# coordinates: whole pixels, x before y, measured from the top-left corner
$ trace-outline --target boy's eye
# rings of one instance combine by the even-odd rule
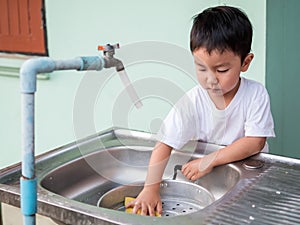
[[[198,69],[197,67],[198,71],[205,72],[206,70],[206,68],[202,67],[198,67]]]
[[[228,71],[230,69],[223,69],[221,70],[217,70],[217,72],[222,73],[224,73]]]

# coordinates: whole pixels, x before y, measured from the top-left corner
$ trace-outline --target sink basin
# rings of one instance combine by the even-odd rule
[[[194,210],[184,214],[177,214],[173,212],[164,213],[161,218],[129,214],[109,207],[101,207],[97,205],[101,197],[116,190],[120,190],[129,185],[138,183],[142,185],[145,179],[149,160],[152,149],[155,144],[155,136],[149,133],[117,128],[113,128],[50,151],[36,157],[36,174],[38,182],[38,213],[51,218],[61,224],[83,225],[98,224],[194,224],[232,224],[233,220],[240,224],[249,224],[255,219],[258,224],[266,224],[266,218],[270,218],[279,225],[288,220],[300,222],[299,211],[299,192],[300,160],[266,154],[262,153],[244,160],[214,168],[212,172],[192,183],[185,178],[179,171],[175,181],[172,181],[175,166],[184,164],[192,159],[200,157],[222,147],[195,141],[190,142],[180,150],[173,151],[163,177],[163,185],[176,183],[185,184],[179,190],[187,190],[191,187],[204,192],[209,198],[201,208],[189,207],[183,211]],[[20,208],[20,183],[21,167],[19,163],[0,170],[0,201]],[[187,200],[186,202],[194,202],[197,196],[189,195],[189,191],[184,191],[176,196]],[[170,191],[175,193],[175,188]],[[289,218],[285,217],[288,212]]]
[[[96,206],[99,199],[104,194],[112,189],[122,185],[126,185],[134,183],[143,182],[146,176],[148,163],[152,149],[151,147],[133,146],[120,146],[103,149],[67,163],[49,172],[46,176],[42,178],[40,183],[41,187],[56,194],[84,203]],[[240,172],[238,168],[233,165],[229,164],[214,169],[211,173],[193,183],[200,185],[210,192],[216,200],[225,195],[240,179]],[[165,172],[163,179],[167,180],[172,178],[175,165],[186,163],[192,156],[183,152],[173,151]],[[176,179],[189,182],[184,176],[179,173]]]

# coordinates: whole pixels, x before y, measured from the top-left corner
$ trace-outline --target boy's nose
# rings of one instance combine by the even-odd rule
[[[207,83],[211,85],[215,85],[218,84],[218,81],[215,75],[211,73],[210,72],[207,76]]]

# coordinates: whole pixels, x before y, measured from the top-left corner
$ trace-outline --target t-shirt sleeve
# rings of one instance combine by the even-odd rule
[[[157,140],[166,144],[170,146],[175,149],[180,149],[190,140],[191,140],[194,135],[196,129],[195,126],[194,115],[194,111],[193,113],[194,108],[190,98],[185,95],[174,105],[165,119],[159,131],[157,136]]]
[[[271,112],[270,105],[269,95],[265,89],[262,89],[260,93],[258,93],[254,101],[252,101],[248,107],[249,107],[246,120],[245,123],[245,136],[264,137],[275,137],[274,126],[274,124]]]

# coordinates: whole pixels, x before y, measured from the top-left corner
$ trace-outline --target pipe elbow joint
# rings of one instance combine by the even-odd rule
[[[28,60],[23,63],[20,69],[21,93],[32,93],[36,92],[36,75],[40,73],[48,73],[54,71],[55,67],[55,63],[54,62],[51,58],[47,57],[40,57],[42,58],[30,59]]]

